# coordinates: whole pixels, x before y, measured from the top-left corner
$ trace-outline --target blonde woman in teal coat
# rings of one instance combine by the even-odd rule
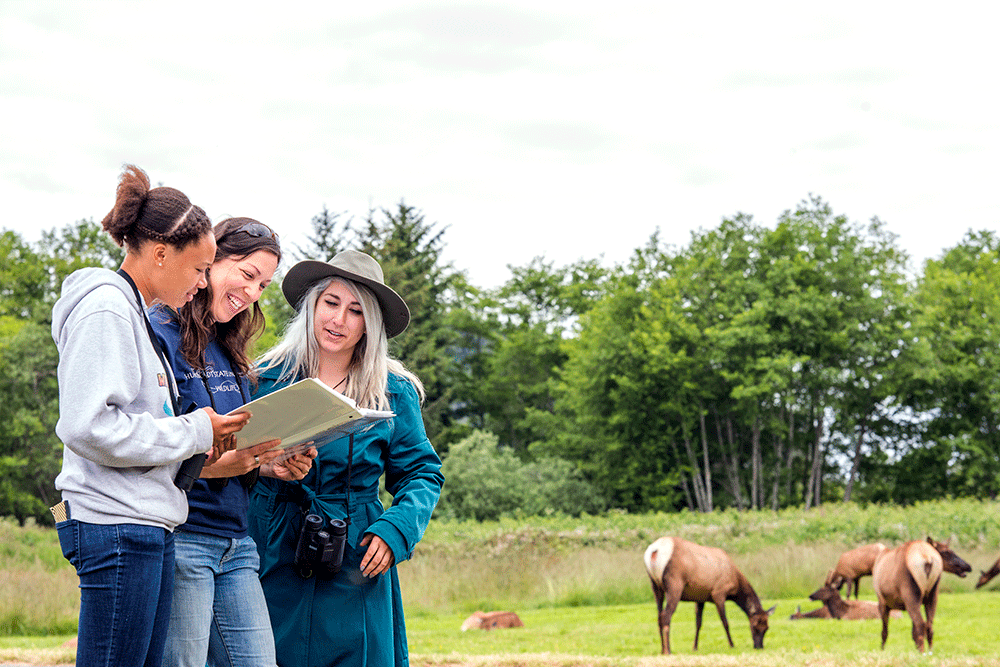
[[[321,446],[311,472],[299,483],[262,478],[252,490],[249,527],[261,556],[261,579],[274,631],[278,664],[282,667],[342,665],[408,666],[408,653],[399,583],[394,564],[410,558],[425,530],[443,485],[440,460],[427,438],[419,409],[424,390],[418,378],[387,354],[387,340],[405,330],[410,314],[402,298],[385,285],[381,268],[372,257],[357,251],[343,251],[329,262],[305,261],[294,265],[282,282],[283,295],[298,310],[280,343],[260,359],[258,397],[306,377],[315,377],[367,408],[394,411],[395,416],[352,438],[346,437]],[[346,542],[339,572],[301,557],[296,566],[296,550],[307,515],[330,534],[342,520],[346,525]],[[384,473],[393,505],[384,511],[378,496],[379,478]]]

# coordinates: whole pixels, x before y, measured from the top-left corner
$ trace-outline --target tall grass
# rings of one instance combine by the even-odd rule
[[[763,599],[803,598],[818,587],[843,550],[879,540],[891,546],[930,535],[939,540],[950,540],[953,548],[976,568],[985,569],[996,559],[1000,541],[1000,502],[957,500],[922,503],[907,507],[887,506],[827,505],[811,510],[693,513],[631,515],[614,511],[602,516],[505,518],[494,522],[433,521],[412,560],[398,568],[409,613],[469,612],[476,609],[531,608],[642,603],[652,598],[641,558],[646,545],[661,535],[671,535],[727,550]],[[941,592],[972,591],[973,580],[948,576],[942,580]]]
[[[799,510],[631,515],[619,512],[576,518],[561,516],[503,519],[494,522],[432,521],[411,560],[398,566],[408,616],[413,617],[468,613],[477,609],[515,608],[519,610],[650,603],[652,597],[642,561],[643,550],[656,536],[673,535],[728,550],[763,600],[806,598],[823,580],[843,549],[880,540],[892,546],[908,539],[950,539],[952,547],[976,569],[987,569],[1000,552],[1000,503],[958,500],[923,503],[911,507],[828,505],[809,511]],[[55,530],[33,526],[19,527],[11,520],[0,520],[0,635],[73,633],[76,625],[79,596],[75,572],[61,556]],[[948,575],[942,579],[942,592],[971,592],[976,577],[961,579]],[[871,598],[870,578],[862,581],[862,595]]]
[[[29,524],[22,528],[10,519],[0,519],[0,636],[23,635],[76,634],[79,606],[78,580],[75,571],[62,556],[54,529]]]

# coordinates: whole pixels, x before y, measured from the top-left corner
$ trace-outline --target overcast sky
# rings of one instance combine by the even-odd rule
[[[508,279],[507,265],[523,265],[539,254],[560,265],[582,258],[621,263],[659,227],[664,241],[684,246],[693,230],[715,228],[721,219],[743,211],[767,226],[813,192],[855,222],[880,217],[918,264],[960,241],[967,229],[999,229],[993,189],[1000,180],[996,32],[1000,11],[996,3],[806,2],[457,2],[129,2],[0,0],[0,226],[37,241],[39,231],[107,214],[122,165],[134,161],[156,182],[180,188],[216,221],[233,214],[254,217],[276,228],[285,240],[304,243],[311,218],[324,207],[361,218],[370,207],[391,207],[403,199],[445,230],[445,257],[483,288]]]

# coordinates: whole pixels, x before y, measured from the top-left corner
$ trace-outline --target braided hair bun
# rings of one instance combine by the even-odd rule
[[[164,242],[181,249],[212,230],[211,223],[203,209],[192,204],[185,194],[176,189],[167,187],[150,188],[149,178],[143,170],[134,165],[126,165],[119,180],[114,208],[105,216],[102,226],[119,246],[124,246],[131,250],[137,250],[148,241]]]

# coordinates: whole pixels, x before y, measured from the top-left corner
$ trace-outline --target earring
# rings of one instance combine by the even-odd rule
[[[159,267],[162,267],[163,265],[162,261],[161,263],[160,261],[158,264]]]

